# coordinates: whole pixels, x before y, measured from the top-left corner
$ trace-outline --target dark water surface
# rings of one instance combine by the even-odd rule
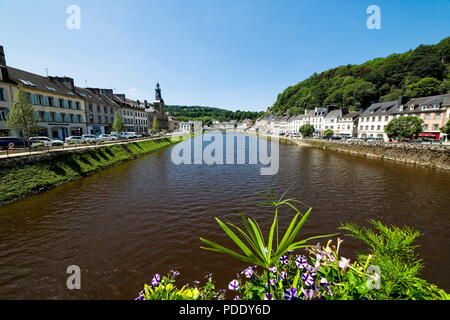
[[[280,171],[273,177],[260,175],[259,165],[174,165],[171,160],[171,147],[79,180],[0,208],[0,299],[134,299],[145,283],[149,283],[155,273],[163,274],[174,268],[180,272],[180,284],[203,278],[209,272],[214,273],[219,288],[224,288],[246,265],[229,257],[200,249],[200,236],[226,245],[230,243],[213,218],[217,217],[240,223],[236,208],[241,207],[245,213],[253,216],[267,229],[273,218],[273,212],[268,208],[252,206],[244,201],[260,199],[253,193],[266,191],[272,178],[278,193],[295,182],[289,194],[313,207],[313,212],[302,233],[304,237],[316,234],[334,233],[341,222],[352,221],[367,225],[369,219],[378,219],[385,223],[412,226],[424,233],[418,242],[421,246],[418,250],[426,265],[423,277],[450,292],[450,232],[450,173],[442,170],[431,169],[290,145],[280,145]],[[66,267],[77,264],[81,269],[81,290],[70,291],[66,287]],[[345,238],[342,254],[353,258],[356,250],[362,248],[361,243]],[[280,219],[283,227],[292,216],[292,212],[285,210]]]

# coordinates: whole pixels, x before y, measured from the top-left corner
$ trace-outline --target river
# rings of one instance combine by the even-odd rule
[[[450,292],[450,258],[447,251],[450,246],[450,173],[446,171],[350,155],[306,147],[280,144],[279,172],[273,176],[260,176],[260,165],[209,165],[205,164],[177,165],[172,162],[172,146],[0,208],[0,299],[133,299],[155,273],[165,274],[172,269],[180,271],[179,284],[201,280],[209,272],[213,272],[218,288],[224,288],[246,265],[227,256],[200,249],[200,236],[229,246],[230,242],[213,219],[217,217],[240,224],[237,208],[254,217],[267,229],[273,218],[273,210],[245,202],[260,199],[254,192],[266,192],[272,179],[278,194],[294,182],[288,195],[314,207],[311,216],[301,233],[305,237],[310,235],[335,233],[341,222],[350,221],[366,225],[370,219],[377,219],[387,224],[412,226],[424,234],[418,241],[418,251],[425,264],[424,278]],[[68,290],[66,270],[71,264],[81,267],[81,290]],[[356,251],[363,248],[360,242],[341,235],[344,239],[342,254],[353,259]],[[282,228],[294,214],[287,209],[280,217]]]

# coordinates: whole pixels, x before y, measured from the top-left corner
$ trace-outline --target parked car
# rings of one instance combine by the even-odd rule
[[[109,141],[115,140],[119,139],[117,137],[110,134],[102,134],[98,136],[98,140]]]
[[[442,144],[442,141],[435,139],[422,139],[422,143],[425,144]]]
[[[92,134],[83,134],[82,137],[85,141],[94,141],[94,142],[98,140],[96,136]]]
[[[128,139],[128,133],[126,132],[122,132],[119,134],[120,138],[124,139]]]
[[[18,148],[29,147],[29,142],[19,137],[9,136],[5,137],[0,137],[0,145],[1,149],[6,150],[12,148]]]
[[[43,143],[44,146],[49,147],[60,145],[62,145],[65,143],[61,140],[57,139],[52,139],[48,137],[43,136],[40,136],[36,137],[32,137],[29,139],[32,144],[35,143]]]
[[[69,136],[71,137],[67,137],[65,140],[66,143],[73,143],[80,144],[85,142],[85,141],[82,136]]]
[[[133,138],[137,138],[139,137],[137,133],[135,132],[127,132],[127,137],[128,139]]]

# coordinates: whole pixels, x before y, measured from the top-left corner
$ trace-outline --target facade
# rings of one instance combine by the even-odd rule
[[[9,111],[13,104],[16,83],[9,79],[4,52],[2,46],[0,46],[0,136],[5,136],[10,135],[10,131],[6,124],[6,118]]]
[[[115,114],[118,109],[118,105],[114,104],[104,98],[102,98],[100,94],[95,93],[87,89],[84,89],[79,87],[75,87],[74,91],[85,100],[87,133],[96,135],[108,133],[111,133]]]
[[[415,98],[410,100],[405,104],[400,106],[399,109],[396,113],[396,117],[407,116],[416,116],[420,118],[424,121],[422,132],[418,137],[430,138],[439,140],[441,136],[440,128],[445,125],[447,117],[447,111],[450,105],[450,94],[443,95]]]
[[[389,140],[384,130],[386,125],[394,118],[395,114],[399,109],[401,104],[402,97],[399,97],[399,99],[395,101],[376,103],[373,104],[367,109],[360,114],[358,121],[358,138],[376,138],[385,141]]]
[[[337,123],[336,130],[334,131],[336,136],[345,137],[357,137],[358,118],[359,118],[360,113],[359,111],[357,112],[350,112],[341,116],[337,119]]]
[[[312,110],[305,110],[305,116],[303,120],[303,124],[310,124],[314,126],[316,135],[317,134],[322,134],[324,130],[324,124],[323,126],[325,116],[328,112],[327,108],[316,108]]]
[[[335,109],[330,111],[324,116],[323,123],[323,130],[327,130],[329,129],[333,130],[333,134],[337,136],[338,124],[338,119],[344,115],[348,113],[348,109],[344,108],[339,108],[341,109]]]
[[[288,122],[289,116],[285,115],[281,116],[278,116],[273,119],[273,121],[271,121],[270,131],[271,133],[276,135],[284,133],[287,133],[289,128]]]
[[[289,127],[289,132],[287,132],[291,134],[294,133],[299,133],[299,130],[301,126],[302,126],[304,121],[305,115],[295,115],[297,116],[293,116],[288,119]]]
[[[256,129],[260,131],[266,132],[268,131],[271,124],[271,123],[275,117],[272,113],[261,118],[256,120],[255,125]]]
[[[154,131],[153,128],[154,119],[156,118],[159,126],[159,130],[169,130],[169,117],[168,113],[166,113],[164,109],[165,105],[164,101],[162,97],[161,90],[159,83],[157,83],[155,89],[155,101],[151,104],[147,103],[147,101],[144,101],[145,109],[146,114],[147,112],[148,124],[148,131]]]
[[[194,125],[193,121],[188,121],[190,122],[181,122],[180,121],[179,126],[177,131],[185,133],[188,133],[193,131],[193,125]]]
[[[65,77],[68,81],[64,83],[58,81],[54,81],[51,77],[45,77],[14,68],[5,66],[2,69],[2,88],[7,87],[9,89],[3,90],[4,96],[9,100],[2,103],[5,108],[2,114],[6,114],[13,104],[13,98],[17,89],[19,84],[23,85],[25,91],[28,95],[33,108],[35,117],[38,121],[38,130],[34,133],[41,135],[62,139],[72,135],[81,135],[86,133],[85,110],[84,100],[74,92],[70,83],[73,83],[73,79]],[[2,134],[14,134],[6,128],[2,130]],[[3,123],[2,127],[5,127]]]

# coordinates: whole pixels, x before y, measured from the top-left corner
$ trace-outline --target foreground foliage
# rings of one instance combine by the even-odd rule
[[[202,242],[207,245],[204,249],[229,255],[250,265],[228,283],[228,288],[235,300],[310,300],[314,299],[345,300],[365,299],[372,300],[450,299],[446,292],[420,278],[419,273],[424,266],[416,254],[414,242],[420,233],[408,227],[385,226],[380,221],[370,221],[376,231],[350,223],[343,224],[340,229],[348,232],[348,236],[361,240],[368,246],[368,252],[360,253],[354,261],[340,255],[340,249],[343,241],[338,237],[335,245],[331,239],[323,246],[319,243],[315,245],[306,244],[311,240],[330,236],[318,236],[299,241],[294,241],[309,216],[311,208],[304,215],[292,204],[299,201],[292,199],[276,198],[272,190],[271,194],[263,195],[267,201],[254,203],[275,207],[275,215],[266,244],[260,227],[254,219],[247,218],[240,213],[246,232],[233,224],[216,219],[220,226],[242,252],[242,254],[202,238]],[[139,295],[138,300],[195,300],[224,299],[226,290],[216,290],[211,274],[206,276],[207,282],[201,287],[199,281],[195,281],[193,286],[186,285],[179,289],[174,284],[178,272],[173,271],[161,280],[160,275],[155,275],[150,285],[145,285],[144,289]],[[296,213],[284,235],[279,237],[278,222],[279,210],[283,205],[293,209]],[[241,236],[243,241],[233,232],[231,227]]]

